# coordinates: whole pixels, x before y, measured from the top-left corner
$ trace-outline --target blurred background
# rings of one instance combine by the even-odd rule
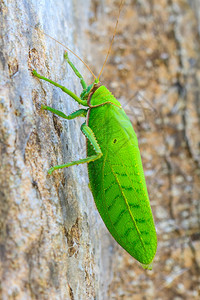
[[[200,26],[200,1],[181,0],[168,1],[126,0],[120,16],[118,29],[109,59],[101,77],[101,81],[121,102],[132,123],[138,137],[140,150],[158,237],[158,248],[152,271],[145,271],[122,249],[115,244],[114,265],[114,274],[109,289],[109,299],[199,299],[200,295],[200,171],[200,77],[199,62],[200,54],[199,32]],[[89,65],[93,67],[95,74],[99,73],[105,57],[113,32],[119,8],[121,1],[113,0],[102,1],[94,0],[91,4],[90,27],[88,31],[91,49],[89,59]]]

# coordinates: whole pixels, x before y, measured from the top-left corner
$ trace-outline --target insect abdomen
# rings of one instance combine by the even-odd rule
[[[108,104],[91,110],[88,121],[90,126],[94,132],[103,153],[102,158],[88,164],[88,168],[90,183],[96,205],[103,220],[112,235],[123,248],[139,261],[144,264],[149,264],[153,259],[156,251],[157,243],[155,228],[151,211],[138,145],[135,133],[129,120],[121,108]],[[93,154],[93,149],[88,142],[88,155]]]

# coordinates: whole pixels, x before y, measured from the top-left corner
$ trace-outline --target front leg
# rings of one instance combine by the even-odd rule
[[[87,101],[85,100],[80,99],[78,96],[71,91],[65,87],[45,77],[37,73],[36,70],[33,69],[32,72],[32,74],[38,78],[46,81],[61,89],[62,91],[66,93],[70,96],[76,101],[80,104],[84,106],[87,106]]]
[[[84,80],[82,75],[80,73],[76,68],[72,62],[70,60],[68,56],[68,54],[66,50],[64,56],[64,57],[74,72],[79,79],[80,77],[80,82],[84,90],[87,89],[87,86]]]

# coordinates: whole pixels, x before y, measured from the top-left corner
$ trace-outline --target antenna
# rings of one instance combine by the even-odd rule
[[[120,15],[123,5],[125,1],[126,0],[121,0],[121,1],[120,5],[117,19],[116,24],[114,30],[114,31],[111,42],[110,43],[110,44],[105,60],[101,70],[97,78],[99,79],[102,73],[107,61],[109,55],[111,51],[112,45],[114,40],[115,34],[116,36],[117,28],[118,24]]]
[[[66,49],[79,59],[86,67],[92,75],[94,78],[95,80],[96,78],[96,77],[89,66],[74,52],[69,48],[54,38],[40,29],[38,27],[37,30],[38,29],[45,35],[49,37],[50,38],[55,41]],[[35,29],[36,30],[36,28],[30,25],[29,26]]]

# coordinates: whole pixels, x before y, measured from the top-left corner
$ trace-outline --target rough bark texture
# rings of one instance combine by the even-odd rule
[[[50,166],[85,157],[85,140],[80,131],[80,125],[84,120],[63,121],[49,113],[40,110],[41,103],[57,108],[68,114],[77,109],[79,105],[56,87],[32,77],[31,68],[35,68],[38,72],[51,79],[64,85],[77,94],[82,90],[79,82],[63,58],[64,49],[54,41],[31,27],[37,25],[43,30],[68,46],[82,56],[83,49],[82,45],[87,42],[85,34],[89,12],[89,1],[44,1],[28,0],[12,1],[1,1],[0,19],[1,37],[0,113],[1,167],[0,171],[1,193],[1,213],[0,218],[1,238],[0,242],[1,260],[0,272],[1,278],[1,299],[96,299],[104,299],[108,284],[111,280],[110,253],[112,249],[104,226],[96,210],[88,185],[87,171],[86,166],[77,166],[48,176],[47,171]],[[102,275],[104,265],[107,272]],[[76,65],[83,67],[78,60]]]
[[[35,25],[68,46],[87,61],[96,73],[100,71],[113,30],[120,1],[108,0],[41,1],[37,0],[0,1],[1,37],[0,62],[0,145],[1,157],[0,180],[0,245],[1,263],[0,270],[1,280],[0,299],[95,299],[99,300],[116,299],[124,300],[151,299],[199,299],[200,245],[199,167],[200,163],[200,114],[199,91],[200,86],[199,65],[199,33],[200,24],[199,1],[179,0],[169,1],[126,0],[120,19],[118,32],[109,61],[101,78],[102,83],[108,87],[123,104],[138,135],[147,183],[158,234],[158,250],[152,271],[144,271],[139,264],[114,242],[106,230],[97,212],[89,189],[86,166],[77,166],[53,173],[51,177],[46,174],[49,166],[85,157],[85,140],[80,131],[81,120],[64,121],[40,110],[41,102],[69,114],[79,106],[60,90],[33,77],[30,70],[34,68],[40,73],[65,86],[77,94],[81,92],[80,83],[63,59],[64,49],[54,41],[31,27]],[[78,60],[70,56],[86,78],[88,73]]]

